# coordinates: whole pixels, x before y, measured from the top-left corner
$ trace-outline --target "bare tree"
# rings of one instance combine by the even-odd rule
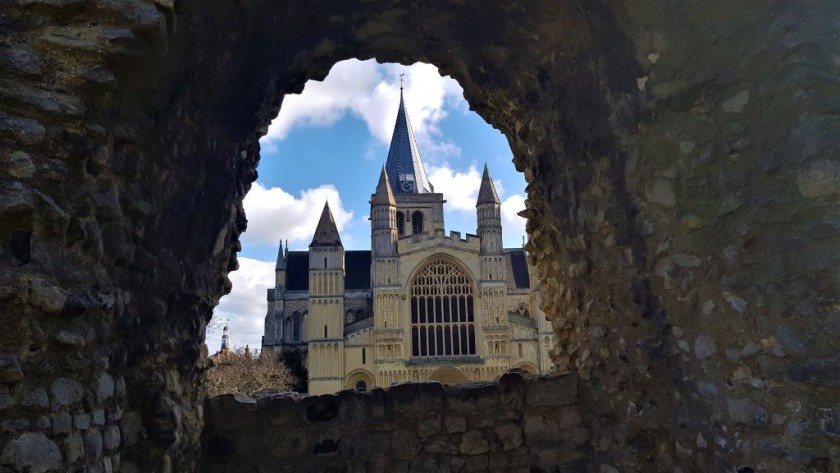
[[[281,361],[276,353],[270,352],[257,353],[248,351],[240,348],[235,351],[224,351],[214,356],[214,366],[209,369],[206,378],[206,396],[212,396],[228,393],[241,393],[249,396],[263,390],[274,390],[287,391],[294,385],[295,381],[285,364]]]

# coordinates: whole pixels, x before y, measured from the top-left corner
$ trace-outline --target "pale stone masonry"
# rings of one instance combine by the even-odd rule
[[[369,392],[344,391],[335,395],[305,396],[289,393],[267,394],[254,399],[238,395],[225,395],[209,399],[206,404],[206,422],[203,437],[205,448],[202,471],[209,473],[236,471],[304,472],[327,471],[368,472],[519,472],[547,471],[586,472],[586,445],[590,438],[579,401],[577,376],[571,373],[555,376],[534,376],[508,373],[492,384],[442,385],[435,382],[402,384]]]
[[[371,199],[371,251],[345,251],[329,206],[325,205],[308,251],[291,252],[281,244],[277,258],[275,286],[268,290],[263,350],[290,348],[304,351],[308,372],[308,389],[311,394],[332,393],[345,388],[364,390],[400,382],[431,380],[453,383],[493,379],[513,367],[533,373],[545,373],[553,366],[548,356],[555,336],[540,307],[540,287],[532,276],[523,249],[503,248],[499,197],[486,165],[477,198],[477,234],[444,233],[443,194],[435,193],[423,166],[401,95],[394,132],[387,161]]]

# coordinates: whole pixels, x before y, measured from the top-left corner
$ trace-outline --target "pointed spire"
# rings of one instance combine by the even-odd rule
[[[379,204],[397,205],[392,191],[390,182],[384,166],[383,166],[375,192],[372,197],[370,204],[374,205]]]
[[[286,256],[287,248],[284,253],[283,241],[281,238],[278,253],[276,265],[276,270],[285,270],[287,267],[287,261]]]
[[[488,169],[487,165],[485,164],[477,200],[477,205],[488,203],[500,204],[500,201]]]
[[[393,193],[434,193],[434,188],[428,180],[417,146],[412,128],[405,109],[402,89],[400,90],[400,102],[396,122],[385,167],[388,175]]]
[[[332,214],[328,202],[326,202],[313,237],[310,247],[315,246],[341,246],[342,243]]]

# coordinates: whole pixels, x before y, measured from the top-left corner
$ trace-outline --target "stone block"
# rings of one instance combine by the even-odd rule
[[[105,428],[103,432],[103,445],[106,450],[114,450],[119,446],[120,442],[120,433],[119,428],[115,425],[110,425]]]
[[[82,399],[84,391],[82,385],[76,380],[64,378],[58,378],[52,382],[51,391],[51,402],[52,410],[55,411],[64,406],[72,406],[80,402]]]
[[[10,441],[3,450],[0,459],[2,464],[11,466],[19,471],[26,471],[34,473],[40,473],[59,469],[63,463],[60,451],[57,445],[42,433],[24,433],[18,437]]]
[[[578,391],[577,378],[567,374],[554,376],[543,376],[534,378],[526,381],[526,402],[530,405],[540,407],[553,407],[569,405],[579,402],[578,397]]]
[[[425,438],[433,436],[442,430],[442,416],[438,415],[433,415],[428,417],[419,419],[417,425],[417,431],[420,438]]]
[[[508,424],[497,426],[494,429],[495,434],[502,446],[503,451],[507,452],[519,447],[524,443],[523,434],[521,427],[515,424]]]
[[[90,428],[91,424],[91,415],[88,413],[79,413],[73,416],[73,424],[76,429],[83,430]]]
[[[762,406],[756,402],[749,399],[727,399],[728,412],[731,419],[736,422],[754,427],[762,427],[768,425],[770,418],[768,411]]]
[[[115,387],[115,382],[113,376],[106,372],[100,375],[96,383],[96,397],[98,402],[102,403],[109,399],[114,395]]]
[[[37,388],[37,389],[27,392],[23,397],[21,401],[21,405],[37,409],[46,409],[50,407],[49,398],[45,389],[41,388]]]
[[[94,462],[102,457],[103,447],[103,441],[101,432],[97,429],[91,429],[84,433],[83,437],[83,441],[85,449],[85,457],[87,462]]]
[[[457,433],[466,432],[467,428],[467,424],[466,420],[462,417],[456,416],[446,416],[444,419],[444,429],[446,433]]]
[[[404,429],[393,431],[391,438],[391,454],[396,457],[401,458],[411,458],[416,456],[421,450],[421,443],[415,431]]]
[[[468,385],[458,385],[448,386],[446,399],[451,410],[455,412],[473,412],[477,410],[490,408],[499,404],[499,396],[498,387],[493,384],[470,384]]]
[[[0,383],[10,384],[22,380],[24,376],[22,370],[18,357],[15,355],[2,353],[4,354],[0,354]]]
[[[459,448],[460,453],[470,455],[476,455],[485,453],[489,451],[490,447],[489,443],[480,430],[470,430],[461,437]]]

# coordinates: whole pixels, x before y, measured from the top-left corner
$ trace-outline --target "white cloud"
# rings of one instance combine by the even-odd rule
[[[525,197],[515,194],[510,196],[502,202],[500,206],[503,230],[504,233],[511,236],[521,235],[522,236],[526,235],[525,227],[526,219],[516,214],[525,209]]]
[[[353,219],[353,212],[346,210],[335,187],[331,185],[323,185],[313,189],[302,190],[297,198],[278,187],[266,188],[257,182],[253,184],[251,189],[244,199],[243,203],[248,221],[247,231],[242,235],[243,245],[252,244],[277,244],[280,238],[289,240],[290,245],[299,247],[308,245],[313,235],[324,206],[325,201],[328,201],[339,232]]]
[[[252,348],[261,349],[261,338],[264,332],[264,320],[267,309],[266,300],[266,290],[274,285],[274,263],[239,256],[238,261],[241,268],[228,274],[233,286],[231,293],[223,297],[214,311],[214,321],[227,321],[230,328],[231,338],[231,345],[235,347],[243,347],[247,344]],[[221,342],[221,329],[208,331],[206,343],[211,354],[219,350]]]
[[[443,139],[438,123],[445,118],[447,108],[468,109],[461,86],[452,77],[441,77],[435,66],[421,63],[405,66],[394,64],[379,65],[374,60],[362,61],[353,59],[335,64],[323,82],[313,81],[307,82],[302,93],[285,97],[278,117],[273,121],[261,143],[268,148],[272,148],[272,141],[283,140],[295,126],[330,126],[349,113],[365,121],[372,136],[380,143],[390,144],[400,93],[399,74],[404,74],[404,96],[408,113],[418,144],[425,153],[424,158],[433,162],[460,155],[460,148],[453,143]]]
[[[428,167],[430,181],[433,185],[436,193],[443,193],[448,205],[449,210],[464,212],[475,212],[475,208],[482,174],[473,163],[464,173],[445,166],[432,166]],[[493,179],[494,185],[500,197],[504,196],[505,191],[501,181]]]

